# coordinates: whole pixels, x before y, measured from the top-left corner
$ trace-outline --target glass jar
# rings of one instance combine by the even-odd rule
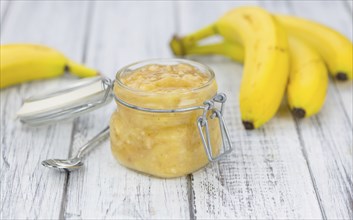
[[[159,59],[139,62],[124,67],[117,73],[113,88],[117,109],[112,115],[110,125],[111,148],[114,156],[121,164],[131,169],[155,176],[168,178],[182,176],[193,172],[205,166],[209,162],[219,157],[223,136],[223,145],[231,145],[223,122],[222,111],[217,109],[215,103],[219,102],[222,106],[225,101],[225,95],[217,93],[217,85],[215,79],[214,72],[206,66],[196,62],[179,59]],[[194,79],[192,74],[185,74],[196,70],[203,76],[194,75],[202,79],[203,83],[200,83],[201,79]],[[130,81],[125,80],[130,76]],[[175,71],[172,75],[170,71]]]

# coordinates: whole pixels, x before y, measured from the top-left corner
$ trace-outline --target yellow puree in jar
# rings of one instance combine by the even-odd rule
[[[180,113],[149,113],[128,108],[118,103],[118,108],[113,114],[111,120],[111,146],[113,154],[121,164],[129,168],[159,177],[176,177],[185,175],[197,170],[206,165],[208,161],[196,124],[197,118],[202,114],[202,110],[197,110]],[[165,65],[152,64],[132,71],[120,77],[120,83],[115,83],[114,90],[115,95],[126,102],[141,107],[157,109],[172,109],[203,105],[204,101],[212,98],[217,93],[217,86],[214,79],[210,79],[210,75],[204,73],[189,64]],[[213,153],[218,155],[220,144],[220,133],[218,121],[214,119],[209,119],[209,123]]]

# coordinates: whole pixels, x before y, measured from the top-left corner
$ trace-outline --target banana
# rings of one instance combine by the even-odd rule
[[[70,60],[58,51],[42,45],[26,44],[9,44],[0,46],[0,57],[1,61],[0,68],[0,88],[4,88],[13,85],[37,79],[42,79],[56,77],[65,73],[65,71],[69,71],[73,74],[80,77],[87,77],[94,76],[98,74],[96,70],[89,68]]]
[[[328,85],[328,71],[322,58],[314,49],[302,41],[292,36],[289,36],[290,67],[289,76],[289,81],[287,87],[287,97],[289,106],[294,116],[299,117],[297,118],[309,117],[319,112],[325,101],[326,93]],[[244,59],[244,48],[238,43],[220,42],[220,43],[205,45],[196,45],[191,48],[183,48],[183,53],[177,54],[178,55],[209,55],[214,54],[226,56],[237,62],[243,63]],[[178,41],[174,39],[174,48],[179,48],[184,47],[181,45],[177,45]]]
[[[287,97],[289,106],[294,116],[299,117],[297,118],[309,117],[319,112],[325,101],[328,84],[328,71],[322,58],[315,49],[306,44],[302,41],[294,37],[289,37],[290,55],[290,75],[287,90]]]
[[[276,15],[276,17],[279,21],[285,28],[288,33],[304,41],[320,53],[327,65],[330,73],[338,80],[347,80],[353,78],[353,45],[351,41],[341,34],[329,28],[315,22],[310,21],[296,17],[292,16]]]
[[[276,19],[263,9],[256,7],[239,7],[227,13],[213,24],[182,38],[174,38],[171,43],[172,49],[177,53],[183,53],[182,49],[196,47],[198,40],[217,34],[222,35],[226,42],[235,43],[239,42],[242,47],[246,48],[244,67],[240,91],[240,108],[243,124],[246,129],[251,129],[258,128],[273,117],[280,105],[288,81],[289,59],[287,35]],[[240,54],[230,54],[230,56],[241,58]],[[178,41],[181,46],[178,47]]]

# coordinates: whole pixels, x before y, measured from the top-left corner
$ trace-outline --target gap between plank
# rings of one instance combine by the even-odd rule
[[[95,1],[91,2],[88,3],[90,3],[88,6],[86,18],[86,22],[85,27],[86,28],[85,35],[83,41],[83,47],[82,62],[85,63],[87,59],[87,55],[88,43],[90,42],[90,38],[91,34],[90,34],[92,26],[92,24],[91,26],[93,20],[94,14],[94,7]]]
[[[91,26],[94,10],[94,2],[89,2],[87,8],[86,21],[84,34],[83,43],[83,47],[81,61],[84,64],[87,58],[86,53],[87,53],[88,43],[90,40],[90,36]],[[67,195],[69,184],[70,176],[70,172],[67,172],[65,182],[63,188],[62,201],[60,210],[59,215],[59,219],[65,219],[65,215],[67,203],[68,200]],[[71,134],[71,140],[70,144],[68,157],[71,157],[73,152],[73,148],[75,136],[75,134],[77,130],[77,117],[73,122],[73,126]]]
[[[350,15],[351,17],[353,14],[353,10],[350,6],[348,2],[352,0],[343,0],[343,4],[345,5],[346,10]]]
[[[348,114],[347,110],[344,105],[343,102],[342,97],[338,89],[337,84],[340,82],[337,82],[337,81],[333,79],[334,82],[332,83],[333,85],[333,87],[335,91],[336,92],[338,97],[338,101],[340,105],[342,110],[343,110],[343,113],[351,128],[351,130],[353,126]]]
[[[348,185],[349,186],[353,185],[352,184],[351,180],[348,175],[346,170],[345,167],[342,167],[342,168],[344,172],[345,176],[342,176],[341,172],[340,175],[341,173],[341,178],[343,179],[347,179]],[[314,116],[317,124],[318,124],[318,127],[321,133],[324,134],[324,131],[323,131],[321,123],[317,116]],[[345,184],[345,188],[344,188],[347,194],[351,194],[350,191],[350,190]],[[348,204],[353,204],[353,202],[352,197],[349,197],[349,201],[352,201]],[[334,148],[333,150],[332,147],[327,148],[332,152],[333,155]],[[339,155],[338,157],[341,162],[342,160],[340,156]],[[335,162],[337,165],[338,167],[337,161],[336,159]]]
[[[4,25],[5,17],[6,19],[11,3],[11,1],[8,1],[8,2],[5,9],[1,15],[0,20],[1,18],[0,27],[1,33],[2,33]]]
[[[65,216],[64,216],[66,208],[67,202],[67,192],[68,184],[70,176],[70,172],[68,171],[64,171],[66,172],[66,176],[65,181],[63,187],[62,202],[60,207],[59,218],[60,219],[65,219]]]
[[[62,200],[60,208],[59,217],[59,219],[65,219],[65,216],[64,216],[66,209],[67,201],[67,195],[68,185],[70,177],[70,172],[68,171],[66,171],[66,176],[65,181],[63,187]],[[76,129],[77,131],[77,127],[76,118],[73,123],[73,125],[71,133],[71,138],[69,151],[68,156],[68,158],[70,158],[72,154],[74,141],[74,136]]]
[[[180,30],[181,30],[179,19],[180,11],[180,6],[178,1],[173,1],[173,5],[174,19],[175,33],[173,34],[180,34]]]
[[[322,217],[326,220],[327,218],[323,205],[321,201],[321,197],[320,197],[315,179],[313,175],[313,173],[309,163],[308,158],[307,152],[305,146],[305,144],[300,131],[298,123],[298,120],[292,115],[295,125],[295,127],[298,137],[300,143],[301,151],[305,160],[310,176],[313,186],[315,193],[320,209]],[[288,110],[290,111],[289,107]]]
[[[193,187],[193,174],[189,174],[186,179],[187,179],[187,189],[188,197],[189,207],[189,211],[190,219],[192,220],[196,219],[196,215],[195,198],[195,193]]]

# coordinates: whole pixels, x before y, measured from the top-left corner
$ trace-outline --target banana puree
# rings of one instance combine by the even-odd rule
[[[186,175],[206,165],[208,161],[197,127],[197,118],[202,114],[202,110],[196,110],[180,113],[153,113],[132,109],[117,103],[118,107],[111,117],[111,146],[113,155],[122,165],[135,170],[155,176],[168,178]],[[211,99],[218,92],[213,72],[209,69],[201,70],[193,65],[186,63],[173,64],[175,65],[149,64],[134,69],[134,66],[127,67],[119,72],[114,86],[114,92],[117,97],[130,104],[140,107],[158,109],[172,109],[203,105],[204,101]],[[218,154],[220,145],[220,131],[217,120],[209,119],[209,123],[213,153]]]

